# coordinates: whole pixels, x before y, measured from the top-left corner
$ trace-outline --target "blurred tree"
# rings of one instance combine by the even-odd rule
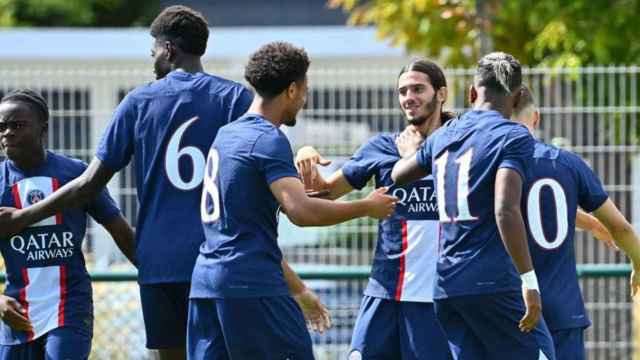
[[[144,26],[148,25],[159,10],[159,0],[133,0],[129,1],[123,0],[0,0],[0,26],[4,27],[15,26],[81,27],[107,27]]]
[[[613,65],[636,64],[640,63],[640,28],[635,17],[640,11],[640,0],[578,0],[568,1],[544,0],[329,0],[329,6],[342,9],[350,13],[348,23],[352,25],[376,25],[380,39],[390,39],[394,45],[404,47],[409,51],[440,57],[448,65],[469,65],[479,58],[479,54],[495,49],[512,53],[525,65],[574,66],[597,64]]]

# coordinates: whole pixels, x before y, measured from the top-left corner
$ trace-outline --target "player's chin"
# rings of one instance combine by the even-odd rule
[[[408,123],[412,125],[417,126],[421,125],[426,121],[428,117],[423,115],[419,115],[408,119]]]
[[[297,122],[297,118],[295,117],[292,118],[287,120],[284,123],[285,126],[291,127],[295,126]]]

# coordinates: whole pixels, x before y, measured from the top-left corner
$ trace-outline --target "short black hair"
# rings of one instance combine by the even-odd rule
[[[155,18],[150,27],[151,37],[167,40],[175,43],[181,49],[185,52],[194,55],[203,56],[206,50],[209,33],[208,25],[206,20],[201,13],[188,7],[180,5],[174,5],[166,8]]]
[[[487,88],[491,91],[499,95],[510,95],[521,87],[522,83],[522,69],[520,63],[512,55],[502,52],[494,52],[484,56],[479,60],[475,77],[476,84]]]
[[[303,48],[299,48],[287,42],[272,42],[264,45],[254,53],[250,57],[249,61],[245,69],[244,77],[253,87],[260,96],[267,99],[274,98],[283,92],[291,83],[305,79],[310,62],[307,53]]]
[[[425,59],[416,60],[404,66],[399,73],[398,78],[403,74],[407,72],[414,71],[423,73],[427,75],[429,79],[430,84],[436,91],[443,87],[447,87],[446,79],[443,71],[435,62]]]
[[[46,101],[42,95],[38,92],[27,88],[17,89],[11,91],[1,98],[0,103],[11,102],[19,102],[25,104],[38,113],[41,121],[47,123],[49,118],[49,110],[48,105]]]

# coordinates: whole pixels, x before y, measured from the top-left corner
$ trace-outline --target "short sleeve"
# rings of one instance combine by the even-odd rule
[[[573,168],[578,173],[578,204],[584,211],[591,212],[602,206],[609,196],[605,190],[601,181],[598,177],[582,158],[572,153]]]
[[[101,139],[96,152],[96,157],[102,161],[110,170],[117,172],[126,166],[129,162],[133,153],[135,136],[134,132],[136,117],[135,106],[130,95],[127,95],[118,106],[110,123],[104,133]]]
[[[380,138],[375,136],[362,146],[358,150],[342,167],[342,171],[346,179],[352,187],[359,190],[363,188],[374,174],[379,166],[380,160],[380,152],[376,150],[376,143]]]
[[[253,95],[250,90],[243,86],[238,85],[235,95],[232,101],[229,113],[228,123],[234,121],[241,116],[246,113],[253,100]]]
[[[101,224],[105,224],[112,220],[120,214],[120,210],[106,188],[104,188],[96,198],[88,203],[87,207],[87,211],[94,220]]]
[[[263,173],[268,184],[270,184],[283,177],[299,177],[293,162],[293,153],[289,142],[285,135],[277,129],[266,132],[258,138],[252,151],[252,155],[256,160],[259,170]]]
[[[534,150],[535,142],[532,136],[526,128],[522,126],[515,126],[508,134],[503,149],[501,160],[497,168],[509,168],[519,173],[524,182],[527,178],[527,166],[532,162]]]
[[[432,174],[432,161],[433,143],[435,138],[433,134],[426,139],[418,150],[416,154],[416,160],[418,165],[425,170],[428,174]]]

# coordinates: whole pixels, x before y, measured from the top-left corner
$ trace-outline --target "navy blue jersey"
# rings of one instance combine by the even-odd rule
[[[438,213],[434,184],[431,176],[401,187],[395,186],[391,178],[392,167],[400,158],[395,142],[396,134],[381,134],[373,137],[358,150],[350,160],[343,165],[342,170],[347,181],[356,189],[361,189],[374,176],[376,187],[389,186],[389,193],[399,198],[396,211],[390,218],[379,221],[377,243],[369,282],[364,294],[373,297],[403,301],[422,302],[432,302],[439,234]]]
[[[531,162],[535,142],[525,127],[502,117],[497,111],[471,111],[449,122],[432,134],[417,153],[417,163],[434,176],[439,209],[439,217],[442,228],[442,250],[437,265],[437,284],[434,295],[436,299],[453,296],[511,291],[520,291],[521,281],[513,263],[504,246],[497,228],[494,211],[494,186],[496,174],[499,168],[507,168],[517,171],[525,182],[527,164]]]
[[[581,158],[572,153],[538,141],[535,146],[534,159],[526,184],[527,192],[523,198],[525,219],[527,223],[532,260],[539,280],[542,299],[544,317],[550,329],[554,330],[590,326],[584,305],[576,272],[576,263],[574,251],[574,235],[576,211],[578,206],[589,212],[597,209],[607,200],[608,196],[597,176]]]
[[[203,224],[206,240],[201,247],[192,276],[191,298],[211,298],[276,296],[290,294],[281,267],[282,255],[277,243],[277,225],[279,204],[270,189],[270,184],[284,177],[299,177],[293,162],[293,155],[290,144],[283,132],[263,117],[253,114],[248,114],[221,129],[208,155],[201,208]]]
[[[0,249],[5,262],[7,277],[5,294],[18,300],[27,311],[27,315],[33,326],[33,331],[26,332],[14,331],[4,323],[0,321],[0,344],[9,345],[27,342],[37,338],[51,330],[63,326],[75,326],[91,331],[93,311],[91,283],[81,250],[87,223],[87,213],[100,223],[108,223],[121,213],[107,192],[103,191],[98,197],[81,208],[68,209],[27,227],[21,232],[8,238],[0,239]],[[86,168],[86,164],[78,160],[47,152],[45,163],[28,173],[16,168],[10,160],[4,160],[0,165],[1,207],[25,208],[47,197],[61,186],[79,176]]]
[[[134,155],[137,194],[139,205],[136,229],[136,261],[138,266],[140,283],[145,284],[189,281],[199,246],[204,240],[198,209],[201,192],[205,157],[220,127],[242,115],[248,108],[252,99],[251,93],[240,84],[204,73],[193,74],[174,70],[164,78],[138,88],[129,93],[120,104],[98,147],[96,155],[110,170],[118,171],[126,166]]]

